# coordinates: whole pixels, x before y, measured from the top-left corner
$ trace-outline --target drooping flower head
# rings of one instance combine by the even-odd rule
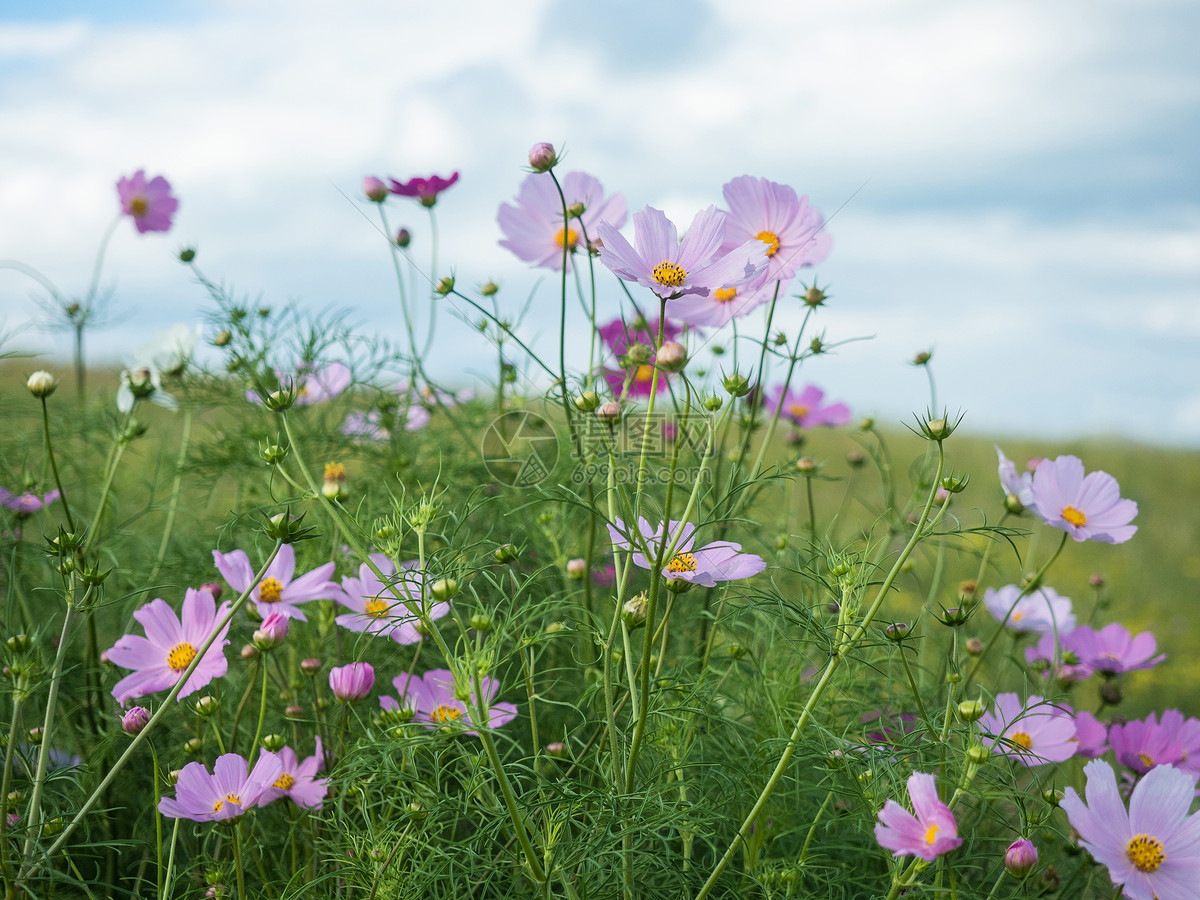
[[[295,553],[292,545],[285,543],[267,568],[266,573],[262,580],[253,586],[249,596],[264,619],[273,612],[289,618],[307,621],[305,614],[296,605],[322,599],[340,600],[342,596],[341,588],[329,579],[335,568],[335,562],[326,563],[298,577],[295,574]],[[240,593],[251,587],[256,572],[246,553],[240,550],[225,554],[213,550],[214,564],[231,587]]]
[[[161,798],[158,808],[163,815],[172,818],[187,818],[196,821],[220,821],[238,817],[254,806],[262,805],[272,799],[264,796],[274,781],[280,777],[282,766],[279,756],[263,750],[253,769],[249,771],[248,761],[237,753],[229,753],[219,756],[210,774],[202,762],[192,762],[183,768],[176,783],[176,796]]]
[[[367,563],[360,564],[358,577],[346,576],[342,581],[343,592],[338,601],[351,611],[338,616],[335,622],[352,631],[386,636],[401,644],[414,644],[423,639],[418,612],[424,611],[430,619],[438,619],[449,611],[449,602],[429,603],[425,596],[422,577],[416,560],[403,562],[398,572],[393,562],[383,554],[371,554],[370,559],[384,576],[382,581]]]
[[[1032,491],[1033,475],[1029,472],[1018,474],[1015,464],[1005,456],[998,445],[994,445],[998,458],[998,474],[1001,485],[1006,495],[1016,498],[1022,507],[1033,510],[1033,495]]]
[[[601,261],[622,280],[637,282],[666,300],[695,293],[705,297],[713,290],[739,286],[752,281],[767,267],[766,243],[752,239],[728,251],[721,250],[726,236],[724,214],[712,206],[696,214],[681,242],[676,227],[661,210],[648,207],[634,214],[635,248],[612,225],[602,222],[596,226],[601,242]]]
[[[938,797],[934,775],[915,771],[909,778],[907,784],[915,815],[889,799],[880,812],[874,830],[877,841],[883,848],[893,851],[894,856],[916,856],[929,861],[960,846],[963,840],[957,836],[957,825],[952,812]]]
[[[469,684],[467,700],[458,699],[453,673],[446,669],[433,669],[420,676],[402,675],[392,679],[400,700],[384,695],[379,699],[383,710],[398,710],[403,707],[413,710],[413,720],[432,728],[447,726],[463,727],[466,734],[477,734],[481,720],[478,712],[474,684]],[[514,703],[493,701],[501,686],[497,680],[489,676],[481,676],[482,697],[487,713],[487,728],[494,729],[502,726],[516,717],[518,710]]]
[[[1107,675],[1155,667],[1165,659],[1165,654],[1155,655],[1158,646],[1153,633],[1145,632],[1132,636],[1130,631],[1119,623],[1111,623],[1098,631],[1086,625],[1077,627],[1063,639],[1063,647],[1073,653],[1083,665]]]
[[[389,178],[391,192],[400,196],[415,197],[423,206],[430,207],[435,205],[439,194],[458,182],[460,172],[455,171],[448,179],[433,174],[428,178],[415,177],[406,182],[402,182]]]
[[[1132,537],[1138,527],[1129,524],[1139,511],[1136,502],[1120,497],[1119,486],[1115,479],[1101,470],[1085,474],[1082,462],[1076,457],[1067,455],[1041,461],[1034,472],[1032,484],[1032,501],[1037,513],[1047,525],[1064,530],[1078,543],[1089,539],[1111,544],[1122,543]]]
[[[664,560],[663,579],[713,587],[719,581],[735,580],[750,577],[763,571],[767,565],[762,558],[753,554],[741,552],[741,544],[721,540],[694,550],[695,526],[689,522],[682,522],[671,520],[669,524],[669,536],[665,538],[667,549],[678,539],[673,556]],[[656,558],[664,542],[664,528],[662,523],[653,529],[644,517],[639,519],[637,535],[631,534],[622,520],[618,518],[608,526],[613,545],[616,549],[633,549],[631,559],[635,565],[649,570],[653,567],[651,558]]]
[[[1009,585],[996,590],[990,588],[986,590],[983,600],[985,606],[998,621],[1003,622],[1015,631],[1023,633],[1053,634],[1064,635],[1070,633],[1077,625],[1070,598],[1063,597],[1050,587],[1043,587],[1026,594],[1017,585]]]
[[[984,712],[978,721],[983,744],[998,753],[1013,758],[1027,766],[1032,766],[1064,761],[1075,754],[1077,746],[1075,739],[1076,727],[1071,710],[1051,705],[1038,696],[1032,694],[1026,703],[1022,703],[1016,693],[996,694],[993,710]]]
[[[806,196],[798,198],[793,188],[760,178],[745,175],[733,179],[723,187],[723,195],[728,206],[725,250],[729,250],[749,239],[756,239],[766,243],[768,256],[767,281],[789,281],[799,268],[816,264],[824,260],[831,250],[832,239],[824,229],[824,217],[816,210],[809,207]]]
[[[619,318],[613,320],[598,328],[599,335],[618,363],[630,353],[630,349],[636,345],[644,348],[646,362],[637,364],[629,377],[626,371],[617,369],[604,369],[604,376],[614,394],[619,397],[628,385],[626,397],[648,397],[651,391],[655,352],[661,320],[656,319],[649,321],[639,318],[628,322]],[[668,319],[662,320],[663,342],[675,341],[681,333],[680,327]],[[658,382],[659,393],[667,389],[669,377],[661,372]]]
[[[135,612],[134,617],[144,628],[145,636],[125,634],[107,652],[107,658],[117,666],[136,670],[115,684],[112,694],[123,706],[128,700],[169,689],[175,685],[229,609],[228,601],[218,608],[209,592],[187,589],[180,618],[163,599],[155,599]],[[221,631],[178,695],[179,701],[226,674],[227,668],[224,648],[229,642],[226,638],[228,623]]]
[[[147,181],[143,168],[129,177],[122,177],[117,183],[118,196],[121,206],[121,213],[131,217],[139,233],[169,230],[179,202],[171,193],[170,183],[161,175]]]
[[[1127,813],[1112,767],[1099,759],[1086,764],[1086,804],[1070,786],[1060,804],[1084,847],[1097,862],[1107,867],[1112,883],[1123,886],[1123,896],[1135,900],[1193,900],[1200,877],[1200,814],[1188,815],[1194,792],[1193,777],[1169,765],[1152,768],[1133,788]]]
[[[842,426],[848,424],[852,415],[846,404],[840,402],[823,405],[824,391],[810,383],[797,393],[789,389],[785,391],[782,385],[773,388],[767,402],[769,408],[773,411],[783,405],[780,414],[802,428],[826,426]]]
[[[0,486],[0,505],[21,515],[30,515],[47,507],[60,498],[60,492],[56,489],[52,490],[40,497],[31,491],[27,491],[19,495],[15,494]]]
[[[505,236],[500,245],[510,250],[519,258],[536,266],[558,271],[563,267],[564,247],[567,251],[567,271],[572,269],[572,255],[578,250],[587,252],[586,240],[594,241],[598,237],[597,224],[605,222],[618,229],[624,226],[627,217],[624,199],[618,193],[605,200],[602,184],[592,176],[579,172],[571,172],[561,179],[562,195],[561,199],[552,178],[537,174],[528,175],[520,186],[515,206],[505,203],[500,206],[496,219]],[[568,209],[581,207],[583,212],[563,222],[563,198]]]
[[[288,746],[281,748],[278,754],[281,770],[274,782],[263,792],[262,800],[263,805],[285,796],[302,808],[320,809],[328,792],[329,779],[316,777],[316,773],[324,767],[324,757],[320,736],[315,739],[315,752],[300,763],[294,749]]]

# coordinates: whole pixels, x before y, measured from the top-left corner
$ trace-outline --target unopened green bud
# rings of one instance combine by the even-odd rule
[[[290,448],[276,444],[272,444],[266,446],[260,450],[260,456],[267,465],[274,466],[283,462],[288,456],[290,452]]]
[[[964,700],[958,704],[958,712],[960,717],[966,722],[973,722],[978,720],[984,713],[984,705],[977,699],[975,700]]]
[[[217,710],[218,702],[214,696],[205,696],[196,701],[195,708],[196,713],[201,716],[210,716]]]
[[[499,289],[499,285],[493,281],[489,281],[482,285],[480,289],[481,295],[490,297],[495,295]]]
[[[281,735],[275,734],[266,735],[262,740],[262,747],[269,752],[273,753],[277,753],[285,746],[285,740]]]
[[[180,250],[178,254],[178,257],[180,261],[186,264],[191,262],[195,259],[196,251],[193,247],[187,247]]]
[[[968,762],[976,766],[983,765],[988,759],[990,755],[990,751],[985,747],[979,744],[973,744],[967,749],[966,758]]]
[[[574,405],[582,412],[591,412],[597,409],[600,404],[599,397],[595,391],[589,390],[580,394],[574,398]]]
[[[470,619],[470,627],[475,630],[480,631],[486,631],[491,629],[493,623],[491,618],[484,614],[474,614]]]
[[[435,600],[442,602],[452,599],[459,592],[459,583],[454,579],[448,578],[435,581],[430,587],[430,591]]]
[[[58,382],[53,374],[44,370],[39,370],[32,373],[27,380],[27,388],[35,398],[43,399],[52,395],[57,388]]]
[[[454,276],[443,276],[437,283],[435,287],[435,292],[441,296],[446,296],[454,290],[455,280]]]
[[[750,385],[747,378],[735,372],[724,377],[722,382],[725,389],[731,396],[738,397],[742,397],[750,392]]]
[[[704,399],[703,404],[706,411],[713,412],[719,411],[723,404],[723,399],[715,395],[710,395]]]
[[[827,295],[820,289],[814,285],[808,288],[803,296],[805,304],[811,308],[815,308],[821,306],[827,298]]]
[[[510,562],[516,559],[518,554],[516,546],[510,543],[507,543],[497,548],[493,555],[497,562],[504,563]]]
[[[19,655],[25,654],[31,648],[31,641],[27,634],[17,634],[8,638],[6,642],[7,649],[14,654]]]
[[[184,752],[189,755],[199,755],[202,750],[202,743],[199,738],[194,737],[186,741],[183,746]]]
[[[740,659],[746,656],[749,651],[745,646],[737,643],[731,643],[726,650],[731,659]]]

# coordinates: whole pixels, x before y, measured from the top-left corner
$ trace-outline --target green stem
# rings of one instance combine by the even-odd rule
[[[44,444],[56,487],[59,492],[61,501],[68,527],[74,535],[75,527],[68,500],[62,484],[51,442],[48,413],[47,398],[41,397],[43,420]]]

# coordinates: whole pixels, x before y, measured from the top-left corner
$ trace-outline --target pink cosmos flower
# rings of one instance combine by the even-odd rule
[[[1154,768],[1134,786],[1127,813],[1112,768],[1104,761],[1094,760],[1085,765],[1087,805],[1070,786],[1060,804],[1073,828],[1079,833],[1081,844],[1097,862],[1106,866],[1113,884],[1123,886],[1123,896],[1133,900],[1193,900],[1200,879],[1200,814],[1188,816],[1194,790],[1193,778],[1169,765]]]
[[[130,177],[123,177],[117,183],[118,196],[121,206],[121,213],[132,218],[138,232],[167,231],[171,228],[172,220],[180,202],[171,195],[171,186],[164,177],[158,176],[147,182],[144,169],[140,169]]]
[[[626,397],[644,397],[650,395],[653,373],[654,349],[657,345],[660,321],[656,319],[650,321],[640,318],[629,323],[619,318],[599,327],[598,332],[602,340],[618,361],[627,354],[632,346],[639,344],[650,349],[650,362],[637,366],[630,381]],[[621,396],[628,376],[624,370],[604,369],[603,374],[615,396]],[[676,340],[681,333],[680,327],[669,320],[663,320],[662,325],[664,342]],[[658,382],[659,393],[667,389],[669,376],[661,372]]]
[[[331,668],[329,679],[330,688],[336,698],[341,701],[346,702],[358,701],[365,698],[370,692],[374,684],[375,678],[374,668],[368,663],[364,662],[357,662],[338,667]]]
[[[289,746],[282,747],[278,755],[281,766],[280,775],[262,794],[261,806],[287,795],[298,807],[320,809],[328,792],[329,779],[316,777],[316,773],[324,767],[324,757],[320,736],[315,739],[315,753],[300,763],[295,751]]]
[[[340,427],[343,434],[361,441],[385,441],[390,440],[394,428],[399,425],[406,431],[411,432],[420,430],[428,424],[431,418],[431,412],[421,405],[410,405],[400,416],[394,413],[386,414],[380,410],[370,410],[366,412],[351,412]]]
[[[106,652],[108,660],[117,666],[136,670],[115,685],[111,694],[123,706],[128,700],[169,689],[175,685],[229,609],[228,601],[218,608],[209,592],[187,589],[182,608],[182,617],[178,617],[164,600],[156,598],[135,612],[134,616],[144,628],[145,637],[129,634],[124,635]],[[221,631],[176,698],[181,700],[227,673],[227,662],[223,649],[227,644],[228,623]]]
[[[264,619],[274,611],[285,617],[308,621],[297,605],[319,599],[341,600],[342,589],[330,579],[335,567],[333,562],[324,564],[300,576],[295,578],[295,553],[291,544],[283,544],[275,558],[268,567],[262,580],[251,590],[250,599],[254,602],[259,613]],[[213,550],[213,560],[220,573],[234,590],[241,593],[251,586],[255,573],[246,553],[240,550],[225,554]]]
[[[998,455],[998,473],[1002,488],[1008,496],[1015,497],[1022,507],[1033,510],[1033,496],[1032,489],[1033,475],[1028,472],[1018,474],[1014,463],[1006,457],[997,444],[993,446]]]
[[[1078,542],[1090,539],[1112,544],[1122,543],[1132,537],[1138,527],[1127,524],[1136,516],[1138,509],[1136,502],[1121,498],[1117,481],[1102,470],[1085,474],[1082,462],[1076,457],[1067,455],[1041,461],[1034,472],[1032,486],[1032,501],[1037,513],[1047,525],[1064,530]]]
[[[731,250],[721,250],[725,237],[725,217],[715,206],[711,206],[697,214],[681,242],[676,227],[661,210],[648,207],[634,214],[635,248],[612,226],[604,222],[597,223],[597,232],[602,242],[601,261],[622,280],[638,282],[666,300],[690,294],[706,296],[713,290],[746,284],[758,276],[767,266],[766,246],[763,242],[752,239]]]
[[[784,290],[764,272],[744,285],[717,288],[703,296],[696,294],[680,297],[672,301],[669,312],[673,318],[690,326],[700,326],[712,328],[722,328],[734,319],[744,316],[782,294]]]
[[[717,582],[746,578],[764,571],[766,564],[762,558],[752,554],[741,552],[741,544],[724,541],[715,542],[694,550],[694,524],[671,520],[669,524],[670,537],[666,542],[668,548],[679,537],[673,557],[663,566],[662,577],[669,581],[680,581],[712,588]],[[656,557],[664,540],[664,528],[662,524],[653,530],[645,518],[639,518],[637,536],[629,535],[625,523],[617,517],[608,527],[615,549],[633,549],[631,558],[635,565],[648,569],[653,568],[649,557]]]
[[[983,600],[984,604],[998,622],[1004,622],[1015,631],[1024,633],[1053,634],[1066,635],[1076,627],[1076,618],[1073,612],[1071,599],[1061,596],[1052,588],[1044,587],[1022,596],[1022,589],[1015,585],[1009,585],[996,590],[987,588]]]
[[[417,570],[418,560],[404,561],[399,572],[393,562],[382,554],[373,554],[369,557],[375,565],[388,579],[385,584],[366,563],[360,565],[358,577],[346,576],[342,581],[342,594],[336,599],[351,612],[337,616],[335,622],[352,631],[388,636],[400,644],[412,644],[423,640],[418,613],[426,603],[422,586],[421,573]],[[440,602],[429,605],[426,611],[430,619],[442,618],[449,610],[449,602]]]
[[[579,248],[586,252],[585,239],[595,240],[597,236],[596,226],[602,221],[618,229],[624,226],[627,217],[624,199],[618,193],[605,200],[602,184],[592,176],[579,172],[571,172],[560,180],[567,208],[580,203],[584,211],[577,219],[570,219],[564,229],[562,201],[552,178],[532,174],[525,178],[520,186],[515,206],[505,203],[500,205],[497,220],[505,236],[500,245],[510,250],[519,258],[536,266],[558,271],[562,269],[564,245],[568,249],[567,270],[572,271],[571,255]]]
[[[815,385],[808,384],[798,394],[789,389],[785,392],[782,385],[773,388],[767,402],[769,408],[773,411],[782,404],[781,415],[801,427],[806,428],[825,426],[841,426],[849,423],[851,416],[849,408],[842,402],[823,405],[824,392]]]
[[[1200,773],[1200,720],[1185,717],[1177,710],[1170,709],[1163,711],[1160,721],[1154,712],[1144,719],[1112,724],[1109,730],[1109,739],[1117,762],[1141,774],[1145,774],[1158,765],[1172,765],[1193,775]]]
[[[1098,631],[1088,626],[1079,626],[1063,638],[1063,647],[1073,653],[1081,663],[1107,676],[1135,670],[1153,668],[1166,659],[1165,654],[1154,655],[1157,649],[1156,639],[1152,633],[1144,632],[1134,636],[1120,623],[1111,623]]]
[[[1092,667],[1081,663],[1072,651],[1063,649],[1062,644],[1065,634],[1045,631],[1034,646],[1026,647],[1025,652],[1026,661],[1031,665],[1040,667],[1044,664],[1046,677],[1054,677],[1062,686],[1068,686],[1084,680],[1091,676],[1094,671]]]
[[[20,495],[16,495],[4,488],[0,487],[0,505],[23,515],[30,515],[47,507],[60,498],[60,492],[56,489],[52,490],[39,498],[35,493],[28,491]]]
[[[1055,706],[1035,695],[1030,696],[1027,704],[1022,704],[1016,693],[1002,693],[995,696],[994,710],[985,712],[978,721],[984,745],[1003,755],[1013,758],[1027,766],[1031,766],[1064,761],[1075,754],[1077,744],[1074,740],[1076,729],[1072,711],[1064,707]]]
[[[158,808],[163,815],[172,818],[186,818],[201,822],[234,819],[264,801],[264,795],[274,781],[280,777],[282,766],[279,756],[263,750],[251,772],[247,760],[235,752],[219,756],[210,774],[202,762],[192,762],[183,768],[176,783],[176,796],[161,798]]]
[[[766,244],[768,258],[767,281],[789,281],[799,268],[816,264],[824,260],[831,250],[832,239],[824,229],[823,215],[808,206],[807,197],[798,198],[793,188],[767,180],[744,175],[733,179],[723,187],[723,196],[729,207],[726,229],[726,239],[722,248],[726,253],[748,240],[755,239]]]
[[[1108,738],[1109,728],[1088,711],[1076,711],[1075,716],[1076,736],[1076,755],[1090,759],[1103,755],[1108,749]]]
[[[458,181],[460,172],[455,171],[448,179],[433,175],[428,178],[415,177],[406,182],[402,182],[389,178],[391,192],[398,195],[417,198],[422,205],[428,207],[434,206],[440,193],[452,186]]]
[[[958,837],[956,821],[950,809],[938,797],[934,775],[915,772],[909,778],[907,784],[915,815],[910,813],[890,798],[881,810],[874,830],[877,841],[881,847],[893,851],[894,856],[917,856],[929,862],[961,845],[963,840]]]
[[[473,683],[469,690],[469,699],[465,701],[457,698],[453,673],[446,669],[433,669],[420,676],[402,675],[392,679],[401,700],[384,695],[380,699],[381,707],[386,710],[399,710],[402,704],[414,712],[413,720],[434,728],[450,725],[469,726],[463,733],[475,735],[480,724]],[[492,729],[499,728],[516,717],[518,710],[514,703],[493,701],[501,686],[497,680],[489,676],[482,676],[480,682],[488,718],[486,727]]]

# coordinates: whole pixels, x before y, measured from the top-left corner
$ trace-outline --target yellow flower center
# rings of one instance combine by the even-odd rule
[[[575,229],[571,228],[560,228],[555,235],[555,244],[560,248],[566,247],[572,250],[578,245],[579,236]]]
[[[683,268],[675,263],[665,260],[653,268],[653,277],[656,282],[665,286],[678,287],[684,284],[687,274]]]
[[[1022,611],[1019,611],[1012,613],[1011,618],[1014,623],[1019,623],[1026,614]]]
[[[222,798],[218,798],[213,805],[213,812],[219,812],[223,807],[226,802],[231,803],[240,807],[241,803],[240,797],[232,793],[228,793]]]
[[[1143,752],[1138,754],[1138,757],[1143,764],[1148,768],[1154,767],[1155,763],[1153,759],[1149,754]]]
[[[1061,517],[1069,523],[1077,527],[1081,527],[1087,524],[1087,517],[1085,513],[1068,504],[1061,512]]]
[[[773,232],[764,230],[755,235],[756,239],[767,244],[766,254],[769,258],[777,253],[780,244],[778,236]]]
[[[259,596],[260,602],[271,604],[280,602],[283,590],[283,586],[280,581],[273,577],[268,577],[261,582],[259,588]]]
[[[366,614],[374,618],[378,618],[383,617],[390,606],[387,602],[379,598],[371,598],[366,600],[364,606]]]
[[[443,724],[455,721],[461,718],[463,714],[462,710],[445,704],[438,704],[431,713],[431,719],[438,724]]]
[[[730,287],[728,288],[718,288],[713,291],[713,297],[717,302],[726,303],[734,299],[737,294],[737,288]]]
[[[926,845],[932,845],[936,839],[937,832],[941,830],[939,825],[931,824],[927,830],[925,836]]]
[[[281,789],[286,791],[292,787],[295,783],[295,779],[292,774],[285,772],[273,783],[273,787]]]
[[[173,646],[168,653],[167,658],[168,667],[177,672],[181,672],[186,669],[195,657],[197,653],[196,649],[191,643],[183,642]]]
[[[790,415],[795,418],[803,418],[809,414],[809,408],[805,405],[794,403],[789,406]]]
[[[130,202],[130,210],[132,215],[137,218],[143,217],[147,214],[149,206],[147,199],[143,196],[137,194]]]
[[[1131,839],[1128,843],[1126,853],[1128,859],[1137,869],[1143,872],[1153,872],[1166,860],[1162,842],[1158,839],[1145,834],[1140,834]]]
[[[639,383],[647,383],[651,382],[653,374],[653,366],[646,364],[638,366],[635,373],[634,380]]]
[[[1027,750],[1032,747],[1033,741],[1030,735],[1024,732],[1019,731],[1012,734],[1010,737],[1011,742]]]
[[[697,564],[693,554],[684,552],[675,556],[666,567],[666,571],[672,573],[695,572],[697,569]]]
[[[339,481],[344,480],[346,476],[346,472],[344,464],[335,462],[326,464],[324,470],[324,480],[335,480]]]

